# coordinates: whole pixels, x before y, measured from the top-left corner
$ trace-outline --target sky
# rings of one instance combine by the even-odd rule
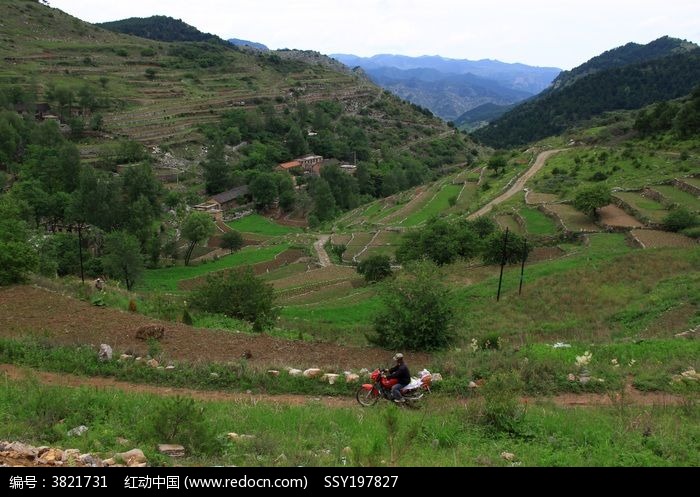
[[[49,4],[85,21],[92,23],[155,15],[165,15],[180,19],[204,32],[215,34],[225,39],[234,37],[262,43],[273,49],[286,48],[313,50],[326,54],[341,53],[365,56],[386,53],[414,56],[433,55],[459,59],[496,59],[504,62],[570,69],[605,51],[631,42],[646,43],[665,35],[700,43],[700,0],[320,0],[48,0]]]

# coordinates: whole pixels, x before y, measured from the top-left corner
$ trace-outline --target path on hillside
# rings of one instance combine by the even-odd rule
[[[322,267],[327,267],[332,265],[329,257],[324,247],[330,238],[330,235],[319,235],[318,240],[314,243],[314,247],[318,255],[319,262]]]
[[[496,198],[474,213],[468,216],[468,220],[473,220],[486,214],[491,211],[493,207],[504,202],[512,197],[522,190],[527,182],[531,178],[540,171],[550,157],[564,150],[565,149],[559,149],[555,150],[551,150],[540,153],[536,159],[532,167],[521,176],[510,189]]]
[[[163,396],[186,396],[202,401],[215,401],[256,404],[260,402],[287,405],[303,405],[310,403],[319,402],[327,407],[338,408],[359,407],[354,397],[340,397],[287,394],[275,395],[225,391],[205,390],[138,384],[102,377],[84,377],[63,373],[54,373],[25,368],[9,364],[0,364],[0,377],[5,381],[20,381],[24,379],[32,379],[49,386],[58,386],[72,388],[88,387],[98,389],[108,389],[117,390],[127,393],[144,393]],[[561,407],[609,406],[623,401],[626,405],[657,406],[679,405],[683,399],[663,392],[641,392],[628,385],[623,398],[605,394],[566,394],[541,398]],[[439,405],[452,404],[448,397],[434,397]],[[525,404],[534,404],[539,398],[523,397],[520,401]],[[471,399],[455,398],[456,403],[466,405]]]

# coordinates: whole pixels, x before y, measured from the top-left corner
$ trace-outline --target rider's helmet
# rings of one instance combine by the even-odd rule
[[[403,355],[402,353],[398,353],[393,356],[393,360],[396,361],[402,360],[404,356]]]

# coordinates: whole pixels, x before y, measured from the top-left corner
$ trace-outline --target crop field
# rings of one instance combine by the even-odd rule
[[[700,245],[694,240],[681,234],[655,230],[634,230],[630,233],[638,242],[642,244],[643,248],[665,248],[669,247],[688,248],[700,248]]]
[[[695,212],[700,212],[700,199],[691,194],[669,185],[659,185],[651,187],[651,189],[659,193],[670,203],[685,207],[689,210]]]
[[[636,193],[630,192],[620,192],[615,194],[615,196],[621,199],[641,215],[653,223],[661,223],[668,214],[670,212],[660,203]]]
[[[697,178],[694,177],[690,178],[683,178],[683,182],[687,183],[698,188],[700,188],[700,178]]]
[[[587,216],[570,205],[564,204],[553,204],[547,206],[547,209],[556,214],[561,219],[568,230],[574,232],[595,232],[600,231],[600,228]]]
[[[314,269],[309,271],[297,272],[288,276],[276,279],[270,281],[277,290],[296,288],[304,287],[304,286],[321,282],[332,282],[340,280],[347,280],[359,277],[354,267],[338,266],[327,266],[329,267]]]
[[[643,227],[643,223],[630,215],[620,208],[614,205],[608,205],[598,210],[601,225],[605,226],[627,228],[639,228]]]
[[[250,233],[269,236],[279,236],[294,233],[301,233],[303,230],[293,227],[280,225],[269,219],[257,214],[253,214],[231,222],[227,223],[230,228],[243,233]]]
[[[512,232],[520,234],[524,233],[522,229],[515,219],[512,214],[502,214],[495,217],[496,221],[503,230],[508,229]]]
[[[557,195],[553,194],[529,192],[526,197],[526,204],[531,205],[549,204],[555,202],[556,202],[560,199]]]
[[[172,292],[177,291],[179,281],[190,279],[218,271],[246,265],[250,265],[272,259],[289,248],[288,243],[266,247],[247,247],[236,253],[225,256],[216,261],[201,264],[194,266],[177,266],[166,268],[147,270],[144,275],[143,281],[140,285],[141,289],[147,291],[163,291]]]
[[[365,250],[368,245],[378,236],[378,232],[376,233],[359,232],[354,234],[352,238],[346,245],[346,250],[343,255],[343,260],[349,262],[353,261],[356,256]]]

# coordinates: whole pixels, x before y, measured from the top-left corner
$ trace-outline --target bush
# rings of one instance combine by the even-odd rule
[[[398,274],[396,278],[387,282],[380,295],[384,303],[384,307],[376,316],[374,320],[375,335],[368,337],[369,341],[386,348],[403,348],[411,350],[434,350],[444,348],[450,344],[453,338],[456,316],[451,305],[451,292],[441,279],[438,269],[432,262],[422,261]]]
[[[368,258],[365,260],[361,261],[357,268],[357,272],[364,277],[367,282],[377,282],[382,280],[391,275],[391,266],[389,257],[384,255],[377,255]]]
[[[686,207],[680,207],[670,212],[664,219],[663,222],[664,227],[669,231],[678,232],[689,228],[693,228],[698,225],[698,216],[694,213],[690,212]]]
[[[488,378],[482,390],[484,398],[484,403],[480,421],[490,432],[497,433],[518,434],[524,417],[525,411],[519,400],[519,394],[522,389],[522,381],[515,371],[507,373],[498,373]]]
[[[207,277],[207,284],[199,288],[192,293],[192,305],[206,312],[223,314],[227,316],[252,322],[254,331],[261,331],[273,322],[276,313],[273,309],[274,297],[274,291],[272,286],[254,275],[251,267],[222,274],[215,274]]]
[[[146,435],[155,436],[159,443],[175,443],[180,444],[192,451],[207,452],[214,452],[216,444],[215,438],[209,434],[204,414],[204,408],[199,406],[193,399],[177,396],[173,398],[166,398],[156,406],[146,422]]]

